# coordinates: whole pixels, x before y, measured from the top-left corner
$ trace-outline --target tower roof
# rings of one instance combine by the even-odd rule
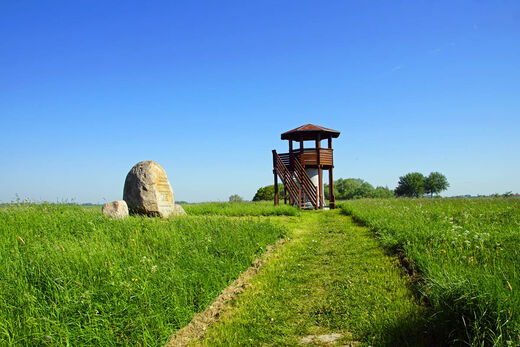
[[[339,131],[315,125],[311,124],[306,124],[294,129],[288,131],[281,134],[281,140],[293,140],[297,141],[301,139],[308,141],[309,140],[316,140],[319,134],[322,139],[330,137],[335,138],[339,137],[340,133]]]

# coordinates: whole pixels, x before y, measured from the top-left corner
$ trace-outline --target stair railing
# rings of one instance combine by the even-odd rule
[[[310,201],[315,209],[317,209],[319,205],[318,204],[318,199],[317,188],[314,184],[301,164],[300,160],[297,158],[293,158],[293,162],[294,172],[297,177],[297,180],[303,188]]]
[[[298,158],[294,157],[292,160],[294,172],[291,172],[283,162],[279,155],[273,149],[273,164],[275,172],[279,176],[293,201],[298,201],[299,208],[302,208],[306,201],[310,201],[314,209],[318,209],[318,196],[317,189],[301,164]]]
[[[273,149],[273,159],[274,169],[282,181],[288,192],[293,201],[299,201],[299,207],[301,207],[301,197],[300,199],[301,194],[299,185],[295,181],[292,174],[284,164],[278,154]]]

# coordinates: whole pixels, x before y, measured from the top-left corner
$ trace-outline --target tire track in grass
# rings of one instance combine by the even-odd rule
[[[270,220],[288,228],[291,241],[271,255],[265,266],[251,280],[245,291],[234,300],[227,302],[225,310],[220,311],[219,319],[190,341],[183,343],[198,346],[264,345],[268,346],[313,344],[326,345],[433,345],[440,344],[429,332],[427,321],[428,310],[416,301],[409,285],[409,281],[396,258],[385,253],[368,229],[354,223],[351,218],[341,214],[339,210],[314,212],[302,212],[300,217],[277,217]]]
[[[203,337],[209,325],[216,321],[227,308],[226,304],[230,301],[234,299],[247,288],[252,277],[257,274],[261,267],[263,267],[271,254],[279,247],[283,245],[286,241],[285,239],[279,239],[276,244],[266,247],[266,252],[254,261],[252,265],[244,272],[232,283],[222,291],[220,295],[215,300],[206,310],[194,316],[192,320],[189,324],[172,335],[165,347],[170,347],[187,346],[190,342]]]

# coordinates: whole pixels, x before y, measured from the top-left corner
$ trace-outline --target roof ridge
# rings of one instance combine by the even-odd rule
[[[294,129],[284,132],[284,134],[301,131],[322,131],[335,132],[339,133],[339,131],[333,129],[327,128],[320,126],[315,125],[310,123],[308,123]]]
[[[319,134],[322,134],[322,138],[329,138],[327,137],[335,138],[339,137],[340,133],[339,131],[332,129],[323,127],[308,123],[294,129],[288,131],[281,134],[281,140],[287,140],[292,139],[294,140],[298,138],[300,139],[309,140],[319,137]]]

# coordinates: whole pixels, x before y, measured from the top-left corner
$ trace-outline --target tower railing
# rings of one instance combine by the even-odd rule
[[[289,162],[291,156],[298,159],[302,165],[322,165],[326,167],[333,166],[333,149],[329,148],[305,148],[303,149],[294,149],[289,153],[279,153],[279,155],[286,166],[290,167],[291,165]]]

